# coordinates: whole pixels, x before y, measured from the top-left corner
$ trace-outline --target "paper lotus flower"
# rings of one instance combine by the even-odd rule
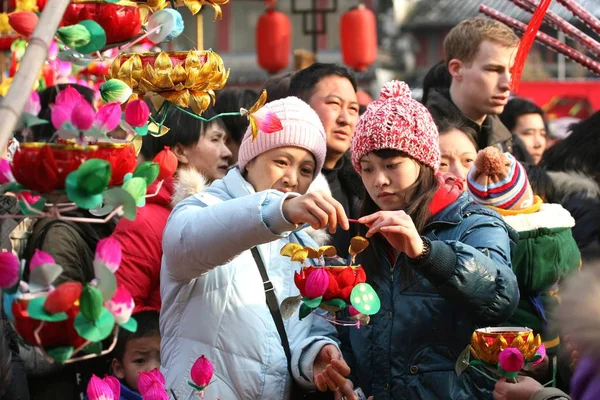
[[[15,180],[10,163],[5,159],[0,159],[0,185],[2,185],[16,181]]]
[[[144,400],[168,400],[168,395],[165,389],[165,379],[162,373],[157,368],[149,372],[140,372],[138,380],[138,390]]]
[[[222,17],[222,11],[220,6],[226,4],[230,0],[183,0],[184,4],[190,11],[194,15],[198,13],[201,9],[203,5],[207,5],[213,8],[215,13],[214,20],[221,19]]]
[[[187,52],[162,52],[157,55],[153,53],[137,54],[121,54],[112,63],[110,74],[110,78],[121,80],[133,89],[140,97],[149,92],[158,94],[170,102],[178,106],[191,108],[193,112],[200,114],[215,101],[214,91],[222,88],[225,84],[229,75],[229,70],[225,70],[221,57],[213,51],[191,51]]]
[[[309,282],[311,277],[315,272],[321,274],[326,274],[327,278],[323,280],[327,282],[326,290],[321,295],[325,301],[336,299],[340,299],[346,302],[350,302],[350,295],[353,288],[360,283],[366,283],[366,275],[362,266],[329,266],[327,267],[303,267],[300,273],[295,273],[294,279],[295,283],[303,297],[308,297],[313,298],[309,290]]]
[[[33,32],[39,21],[39,17],[34,12],[28,11],[23,11],[19,12],[13,12],[8,15],[10,25],[16,32],[28,38]]]
[[[281,131],[283,128],[281,121],[274,112],[269,111],[263,107],[267,99],[267,91],[263,90],[258,100],[249,110],[241,109],[240,114],[247,117],[250,123],[250,127],[252,135],[252,141],[254,141],[258,135],[259,131],[269,134]]]
[[[140,128],[146,126],[150,115],[149,109],[146,103],[143,100],[137,99],[128,103],[125,109],[125,121],[134,128]],[[148,131],[146,127],[144,134]],[[139,134],[143,136],[140,132]]]
[[[98,129],[103,132],[110,132],[116,129],[119,125],[121,121],[121,108],[119,102],[114,102],[103,105],[98,111],[94,120],[93,125]]]
[[[201,392],[209,385],[211,380],[213,376],[214,370],[213,364],[203,355],[196,360],[191,369],[190,375],[191,375],[192,382],[188,382],[190,386],[191,386],[198,391]]]
[[[322,297],[326,292],[329,286],[329,275],[325,269],[326,268],[317,268],[311,272],[308,277],[304,283],[304,291],[306,292],[306,296],[312,298]]]
[[[122,256],[122,250],[119,242],[115,239],[111,237],[106,237],[108,238],[101,239],[96,246],[95,261],[99,261],[105,264],[112,273],[116,272],[121,262]]]
[[[37,116],[41,110],[41,106],[40,99],[39,95],[37,91],[32,91],[30,96],[24,108],[23,112],[28,113],[28,114]]]
[[[119,394],[115,394],[112,387],[112,384],[108,384],[105,380],[101,379],[94,375],[93,375],[89,382],[87,388],[86,392],[88,400],[118,400],[120,393],[120,385],[118,386]]]
[[[105,304],[106,307],[113,316],[117,324],[122,325],[129,321],[133,312],[135,304],[132,296],[123,286],[119,286],[116,291],[112,298],[107,302]]]
[[[170,177],[174,174],[177,169],[178,165],[178,160],[176,156],[170,149],[168,146],[165,146],[163,150],[162,150],[154,157],[153,161],[159,165],[160,171],[157,180],[163,180]]]
[[[30,261],[30,267],[32,270],[47,264],[54,264],[55,262],[52,256],[48,253],[44,251],[37,249],[36,249],[33,256]]]
[[[472,335],[471,346],[471,355],[484,363],[495,367],[499,362],[500,353],[507,348],[515,348],[524,356],[525,360],[530,360],[535,359],[536,353],[542,344],[540,335],[534,335],[532,330],[528,328],[509,328],[500,327],[496,328],[484,328],[476,330]]]
[[[512,373],[517,373],[523,368],[525,364],[525,360],[523,354],[519,350],[515,348],[510,347],[503,350],[499,355],[499,365],[501,369],[505,372]]]
[[[12,287],[17,284],[20,278],[20,262],[17,256],[16,256],[11,252],[4,251],[0,253],[0,289],[7,289]]]
[[[117,79],[110,79],[102,84],[100,87],[100,92],[102,100],[107,103],[112,102],[117,102],[121,104],[125,103],[129,99],[133,92],[131,88],[126,84],[122,81]]]

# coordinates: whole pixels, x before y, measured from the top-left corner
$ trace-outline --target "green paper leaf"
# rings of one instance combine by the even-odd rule
[[[516,372],[508,372],[502,369],[500,365],[498,362],[497,369],[501,376],[502,376],[507,379],[513,379],[517,377],[519,373],[518,371]]]
[[[307,316],[313,311],[313,309],[309,307],[304,303],[302,303],[300,307],[299,314],[299,319],[302,320]]]
[[[292,317],[292,316],[301,304],[302,297],[299,295],[297,296],[289,297],[285,299],[281,302],[280,306],[280,310],[282,318],[286,320]]]
[[[29,287],[30,291],[34,292],[39,291],[44,289],[60,276],[63,271],[63,269],[60,265],[56,264],[43,264],[31,270],[29,280]]]
[[[85,20],[78,23],[82,26],[89,32],[90,35],[88,43],[82,46],[70,46],[75,47],[77,51],[81,53],[88,54],[93,53],[100,50],[106,46],[107,40],[106,34],[103,28],[96,22],[92,20]]]
[[[27,127],[31,127],[39,125],[47,124],[48,122],[47,120],[41,119],[34,115],[32,114],[24,113],[20,116],[22,121]]]
[[[89,56],[80,53],[74,50],[70,49],[68,50],[59,52],[57,57],[62,61],[66,61],[78,66],[87,66],[93,59]]]
[[[98,283],[97,287],[102,294],[104,301],[109,301],[113,296],[115,292],[117,287],[117,283],[116,276],[110,270],[103,262],[98,260],[94,260],[93,265],[95,276]]]
[[[469,365],[471,352],[470,354],[470,345],[467,345],[465,349],[462,351],[457,360],[455,364],[455,371],[458,377],[459,376],[469,367]]]
[[[150,161],[146,161],[141,164],[136,168],[134,172],[133,177],[137,177],[144,178],[147,186],[150,186],[157,178],[160,172],[160,168],[158,164]]]
[[[324,301],[318,306],[321,308],[329,312],[335,312],[340,311],[346,308],[347,306],[346,302],[344,300],[340,299],[333,299],[328,301]]]
[[[31,210],[30,212],[30,208],[40,211],[44,209],[46,200],[42,197],[36,203],[28,205],[30,206],[28,207],[23,201],[19,201],[19,206],[22,214],[27,215],[39,215]]]
[[[101,159],[90,159],[79,166],[79,168],[73,173],[76,173],[76,185],[83,191],[84,195],[92,195],[101,194],[107,187],[110,181],[111,175],[111,167],[109,162]]]
[[[57,363],[62,364],[72,356],[74,349],[72,346],[61,346],[53,348],[46,350],[47,354]]]
[[[104,299],[101,291],[94,287],[89,284],[86,284],[82,292],[80,299],[80,314],[81,314],[90,321],[94,321],[99,318],[101,312],[103,308],[102,304]]]
[[[83,338],[91,342],[98,342],[107,338],[112,332],[114,325],[114,317],[106,308],[102,307],[99,317],[96,321],[89,321],[82,313],[78,313],[74,321],[74,326],[78,334]]]
[[[112,188],[104,193],[104,200],[105,206],[111,206],[115,208],[122,205],[125,218],[133,221],[136,217],[137,213],[137,206],[135,200],[131,194],[121,188]]]
[[[57,30],[57,33],[62,42],[68,47],[75,48],[86,45],[90,42],[91,38],[91,32],[81,23],[63,27],[62,27]]]
[[[352,291],[350,297],[351,303],[359,312],[367,315],[371,315],[376,314],[379,310],[381,305],[380,300],[377,294],[370,284],[365,283],[361,283],[356,285]]]
[[[47,297],[38,297],[33,299],[28,303],[27,312],[32,319],[50,322],[55,322],[64,321],[68,319],[68,315],[64,312],[53,314],[49,314],[44,308],[44,304]]]
[[[144,136],[147,135],[149,128],[148,129],[148,124],[146,124],[140,127],[134,127],[133,129],[136,133],[136,134],[140,136]]]
[[[83,352],[87,354],[100,354],[103,350],[102,342],[95,342],[91,343],[83,349]]]
[[[9,192],[16,193],[25,189],[25,187],[20,184],[16,182],[9,182],[0,186],[0,191],[1,193],[5,193]]]
[[[122,185],[122,189],[129,193],[134,199],[137,206],[141,207],[145,205],[145,197],[147,188],[146,184],[146,180],[144,178],[134,177],[126,182]]]
[[[137,331],[138,324],[136,319],[132,317],[130,317],[129,320],[119,326],[123,327],[122,328],[134,333]]]
[[[305,305],[311,308],[316,308],[321,304],[322,300],[322,296],[318,297],[313,299],[306,297],[303,298],[302,301]]]
[[[201,387],[196,385],[192,382],[188,381],[188,385],[190,386],[194,389],[199,392],[201,392],[207,387]]]
[[[126,84],[122,81],[118,79],[111,79],[103,83],[100,87],[100,91],[102,100],[106,103],[117,101],[121,104],[126,103],[132,93],[132,89]]]

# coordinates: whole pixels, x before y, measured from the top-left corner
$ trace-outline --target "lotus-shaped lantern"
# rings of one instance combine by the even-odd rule
[[[526,360],[534,359],[535,355],[542,343],[540,335],[535,335],[531,329],[522,327],[497,327],[478,329],[473,333],[471,343],[471,355],[477,359],[489,365],[494,366],[498,365],[500,353],[507,348],[516,348],[521,352]]]

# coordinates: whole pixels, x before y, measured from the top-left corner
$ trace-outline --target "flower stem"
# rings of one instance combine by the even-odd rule
[[[483,371],[476,367],[472,365],[470,367],[492,381],[495,382],[497,381],[497,378],[492,377]]]

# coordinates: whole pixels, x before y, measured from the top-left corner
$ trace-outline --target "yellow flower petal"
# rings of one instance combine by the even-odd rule
[[[259,110],[266,102],[267,98],[267,92],[264,88],[258,99],[254,105],[249,108],[248,113],[252,114]]]
[[[212,100],[210,94],[206,92],[200,91],[191,91],[191,97],[189,105],[192,110],[199,115],[203,113],[211,104]]]
[[[161,52],[156,58],[154,64],[154,69],[157,70],[170,71],[173,67],[172,61],[168,54],[165,52]]]
[[[161,95],[166,99],[172,103],[182,107],[188,107],[190,100],[190,94],[188,90],[182,90],[180,91],[171,91],[161,92]]]
[[[197,14],[201,9],[203,4],[199,2],[201,1],[195,0],[184,0],[184,4],[190,11],[193,15]]]

